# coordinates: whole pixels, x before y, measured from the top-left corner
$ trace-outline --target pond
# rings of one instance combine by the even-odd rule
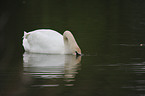
[[[0,50],[1,54],[0,55],[1,59],[0,60],[1,67],[0,68],[0,95],[3,96],[73,96],[145,96],[145,39],[144,37],[145,33],[145,10],[145,1],[143,0],[93,0],[87,1],[77,0],[79,1],[71,0],[15,0],[12,2],[6,2],[7,0],[1,3],[0,16],[0,41],[1,45]],[[59,31],[62,35],[65,30],[70,30],[73,34],[81,49],[84,55],[78,57],[71,55],[60,55],[40,54],[28,53],[24,51],[22,44],[23,35],[24,31],[29,32],[38,29],[51,29]]]

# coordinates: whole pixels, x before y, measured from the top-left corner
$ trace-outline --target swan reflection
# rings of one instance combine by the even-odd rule
[[[23,56],[24,66],[23,64],[24,68],[24,73],[25,75],[29,75],[35,78],[51,79],[51,78],[55,79],[53,78],[61,78],[65,80],[66,81],[72,81],[75,77],[76,74],[80,67],[78,66],[80,66],[81,56],[77,57],[72,55],[56,55],[40,54],[28,53],[24,53]]]

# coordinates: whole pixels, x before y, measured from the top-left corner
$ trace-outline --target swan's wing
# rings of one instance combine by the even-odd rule
[[[38,31],[40,32],[36,31],[38,32],[31,32],[28,34],[27,34],[25,39],[27,39],[27,41],[30,47],[30,52],[45,53],[59,53],[65,50],[64,49],[63,37],[62,35],[55,32],[43,31]]]

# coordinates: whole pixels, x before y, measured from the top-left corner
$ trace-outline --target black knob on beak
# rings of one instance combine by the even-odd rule
[[[82,55],[80,54],[76,51],[75,50],[76,56],[77,57]]]

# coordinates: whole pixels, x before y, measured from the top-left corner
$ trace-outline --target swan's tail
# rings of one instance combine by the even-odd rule
[[[27,39],[30,34],[25,31],[24,30],[24,34],[23,38]]]
[[[30,34],[31,33],[27,33],[26,31],[24,31],[23,42],[23,44],[25,51],[29,51],[30,47],[27,39]]]

